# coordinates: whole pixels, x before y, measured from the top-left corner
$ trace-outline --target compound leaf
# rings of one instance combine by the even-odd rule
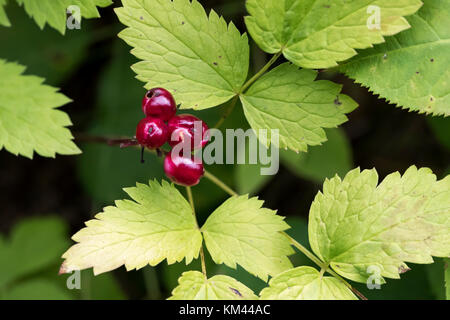
[[[238,263],[250,273],[264,280],[270,275],[275,275],[288,269],[293,266],[286,256],[294,253],[287,238],[280,233],[289,228],[281,216],[276,215],[275,211],[262,207],[263,201],[245,196],[236,196],[228,199],[211,214],[201,229],[204,237],[206,246],[213,260],[218,264],[222,263],[234,269]]]
[[[201,272],[195,271],[190,271],[182,273],[184,274],[178,279],[180,285],[174,289],[169,300],[256,300],[257,298],[253,291],[238,281],[231,277],[223,275],[217,275],[207,279],[205,277]]]
[[[37,1],[33,0],[17,0],[18,3],[23,6],[28,15],[33,18],[41,29],[43,29],[46,23],[53,28],[64,34],[66,30],[67,18],[67,11],[69,7],[74,5],[79,7],[81,16],[87,18],[96,18],[100,16],[97,7],[106,7],[112,4],[112,0],[41,0]],[[1,11],[0,16],[1,18]]]
[[[284,272],[276,276],[269,281],[269,286],[263,289],[260,294],[261,300],[358,300],[352,292],[343,282],[334,277],[327,277],[322,275],[314,268],[306,266],[302,266]]]
[[[66,113],[55,109],[71,101],[66,96],[57,92],[56,88],[43,84],[43,79],[35,76],[22,75],[26,67],[0,59],[0,150],[4,148],[14,154],[32,158],[34,151],[44,157],[55,157],[55,153],[70,155],[81,153],[79,149],[72,141],[73,137],[66,127],[72,124]]]
[[[73,236],[73,240],[77,242],[62,256],[65,260],[61,268],[61,272],[68,272],[93,267],[95,275],[115,269],[124,264],[127,270],[142,268],[149,264],[153,266],[166,259],[169,264],[179,262],[185,258],[187,264],[198,256],[202,240],[201,234],[197,226],[189,204],[174,186],[164,181],[161,186],[157,181],[150,181],[149,185],[139,184],[135,187],[124,189],[133,200],[122,200],[116,201],[115,206],[106,207],[103,212],[96,215],[95,219],[88,221],[85,228],[81,230]]]
[[[171,90],[182,108],[204,109],[216,106],[225,102],[237,94],[246,79],[249,62],[249,52],[248,39],[246,35],[242,35],[232,23],[228,24],[212,10],[208,17],[204,9],[198,1],[180,0],[169,1],[165,0],[123,0],[123,8],[115,9],[120,21],[128,27],[118,35],[134,48],[131,52],[142,61],[132,67],[137,74],[137,78],[146,83],[147,88],[161,86]]]
[[[288,148],[294,151],[306,151],[308,145],[314,146],[326,141],[326,135],[323,128],[334,128],[348,120],[345,114],[355,109],[358,105],[349,97],[340,93],[341,86],[325,80],[314,81],[317,75],[317,71],[301,69],[289,63],[285,63],[270,71],[254,83],[245,94],[241,96],[245,114],[248,121],[262,143],[268,146],[273,135],[270,129],[279,129],[279,148]],[[261,136],[259,129],[264,129]]]
[[[360,52],[357,56],[339,67],[340,71],[388,101],[403,108],[422,113],[437,115],[450,115],[450,69],[448,63],[450,48],[450,2],[437,0],[426,0],[423,8],[416,14],[407,18],[413,28],[393,37],[387,38],[385,43]]]
[[[355,169],[349,172],[342,181],[339,177],[324,181],[323,192],[318,193],[311,207],[309,223],[309,237],[312,249],[322,260],[343,276],[358,282],[366,282],[370,276],[379,277],[379,282],[383,281],[382,277],[399,278],[399,274],[410,270],[404,262],[419,263],[433,263],[432,256],[445,257],[450,256],[450,175],[438,182],[431,169],[412,166],[401,176],[398,172],[388,175],[377,187],[378,177],[375,169],[362,171]]]
[[[248,0],[246,4],[250,16],[246,17],[246,24],[250,34],[259,46],[268,53],[282,52],[286,58],[299,66],[307,68],[327,68],[335,66],[339,62],[350,58],[356,54],[355,49],[363,49],[384,41],[384,36],[390,36],[410,27],[404,16],[410,15],[416,12],[423,3],[419,0],[361,0],[356,1],[340,0]],[[374,24],[378,13],[380,18],[379,25]]]

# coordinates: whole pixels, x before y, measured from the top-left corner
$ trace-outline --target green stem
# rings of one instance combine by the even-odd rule
[[[192,209],[192,213],[194,217],[197,228],[199,228],[196,216],[195,207],[192,192],[191,187],[187,186],[186,189],[189,202]],[[204,252],[203,247],[203,243],[202,246],[200,248],[201,266],[203,275],[207,278],[206,267]]]
[[[233,190],[224,183],[218,178],[209,172],[207,171],[205,171],[205,175],[204,176],[219,187],[227,193],[232,196],[238,196],[238,193]]]
[[[159,287],[157,274],[155,269],[149,266],[145,268],[144,267],[143,272],[144,280],[147,293],[147,298],[150,300],[158,300],[160,297],[160,291]]]
[[[307,257],[316,264],[322,269],[326,269],[326,265],[318,258],[311,252],[305,247],[298,242],[286,233],[284,232],[281,233],[289,240],[291,244],[295,247]]]
[[[224,111],[224,112],[214,128],[218,129],[232,112],[234,109],[236,105],[240,95],[246,91],[251,84],[252,84],[264,74],[276,61],[281,55],[282,53],[280,52],[274,55],[273,55],[269,62],[265,65],[251,78],[241,87],[239,91]]]
[[[281,56],[282,52],[278,52],[280,53],[275,54],[265,66],[257,73],[242,86],[238,94],[239,95],[245,92],[247,88],[263,75],[276,61],[280,56]]]
[[[363,300],[368,300],[365,296],[356,289],[352,287],[349,283],[336,273],[326,264],[323,262],[305,247],[298,242],[286,233],[284,232],[280,232],[286,237],[287,237],[291,244],[295,247],[307,257],[321,268],[321,272],[322,274],[326,272],[330,274],[338,279],[342,282],[356,295]],[[232,196],[238,196],[239,194],[233,190],[224,183],[218,178],[205,170],[205,177],[215,184],[220,188],[227,193]]]

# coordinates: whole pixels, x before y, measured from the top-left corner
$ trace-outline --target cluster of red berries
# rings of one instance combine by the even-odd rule
[[[205,146],[209,139],[208,128],[204,122],[193,115],[187,114],[176,115],[177,107],[174,98],[170,92],[162,88],[155,88],[148,91],[144,97],[142,103],[142,109],[146,117],[139,122],[136,131],[136,140],[143,148],[156,149],[159,153],[161,148],[166,142],[172,147],[182,143],[190,143],[190,150],[195,150],[200,149]],[[204,174],[204,166],[191,152],[188,157],[172,150],[165,155],[164,164],[164,170],[166,175],[175,183],[186,186],[192,186],[198,184],[201,178]]]

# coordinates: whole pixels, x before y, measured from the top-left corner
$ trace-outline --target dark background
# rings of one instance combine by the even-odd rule
[[[46,78],[46,83],[61,88],[62,92],[75,101],[61,108],[69,114],[73,122],[72,130],[84,154],[77,156],[58,156],[52,160],[35,155],[33,160],[15,156],[2,149],[0,153],[0,231],[6,239],[10,237],[14,226],[31,217],[55,216],[61,218],[66,228],[65,241],[102,207],[126,196],[121,188],[162,176],[160,160],[148,154],[146,164],[140,165],[138,150],[122,150],[118,148],[86,141],[95,136],[113,137],[134,135],[135,126],[141,117],[140,101],[144,93],[143,84],[134,79],[134,74],[129,67],[137,60],[128,53],[130,49],[116,34],[124,27],[118,22],[112,7],[100,9],[101,19],[83,20],[81,30],[67,31],[65,36],[46,26],[42,32],[17,4],[10,3],[6,8],[12,24],[11,28],[0,27],[0,58],[18,62],[27,66],[27,74],[34,74]],[[344,76],[326,70],[319,73],[319,78],[331,80],[345,85],[343,91],[359,103],[359,107],[349,115],[349,121],[342,126],[344,144],[317,154],[317,161],[324,161],[329,169],[325,174],[320,172],[321,163],[309,173],[282,164],[278,175],[250,190],[265,201],[265,206],[278,210],[279,214],[286,216],[293,227],[291,234],[303,244],[307,244],[307,219],[309,207],[325,176],[341,175],[353,167],[376,168],[381,178],[394,171],[404,172],[411,164],[430,167],[440,179],[449,172],[450,154],[450,119],[434,118],[408,112],[387,103]],[[107,285],[115,288],[94,293],[95,280],[89,275],[83,278],[83,290],[70,292],[67,298],[167,298],[182,270],[199,269],[199,264],[167,266],[165,262],[157,267],[126,273],[124,268],[114,271]],[[370,298],[389,299],[430,299],[443,298],[440,262],[432,266],[412,266],[413,270],[403,275],[401,281],[391,280],[379,291],[370,291],[362,286],[357,287]],[[202,222],[226,198],[225,194],[206,180],[193,190]],[[234,22],[241,31],[246,32],[242,17],[246,14],[243,1],[210,1],[201,1],[207,9],[212,8]],[[60,259],[35,272],[12,281],[7,288],[38,277],[53,281],[63,288],[66,276],[55,280]],[[223,266],[215,266],[209,261],[209,275],[218,272],[232,275],[258,292],[265,284],[240,269],[235,271]],[[238,190],[247,190],[239,185],[239,172],[232,165],[208,168]],[[251,40],[251,69],[253,73],[266,62],[266,56]],[[247,127],[239,105],[223,128]],[[219,119],[222,106],[198,113],[211,126]],[[298,254],[292,258],[295,265],[310,264],[302,255]],[[56,296],[30,292],[29,297],[51,298]],[[344,152],[343,164],[334,163],[334,159],[342,157]]]

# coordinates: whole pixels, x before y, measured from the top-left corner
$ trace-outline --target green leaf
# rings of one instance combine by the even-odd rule
[[[250,273],[266,281],[269,275],[275,275],[288,269],[292,266],[287,256],[294,253],[287,238],[280,233],[289,228],[281,216],[276,215],[275,211],[262,207],[263,201],[253,198],[248,199],[248,196],[236,196],[228,199],[210,215],[201,230],[204,237],[206,246],[213,260],[218,264],[223,263],[232,268],[236,268],[236,264],[240,265]]]
[[[213,11],[207,16],[204,9],[198,1],[180,0],[169,1],[165,0],[122,0],[123,8],[115,9],[120,21],[128,27],[118,35],[134,48],[131,52],[142,61],[132,67],[137,74],[137,78],[146,83],[147,88],[161,86],[171,90],[177,101],[183,108],[204,109],[219,105],[227,101],[237,94],[247,77],[249,61],[249,52],[248,39],[246,35],[241,35],[232,23],[228,24]]]
[[[324,179],[333,177],[335,174],[342,175],[349,171],[353,168],[352,154],[351,145],[342,129],[338,128],[336,129],[330,129],[326,130],[328,140],[322,146],[315,146],[309,149],[308,153],[297,154],[291,151],[280,150],[280,158],[283,164],[295,174],[302,178],[306,178],[321,183]]]
[[[183,273],[179,280],[179,286],[174,289],[169,300],[256,300],[257,296],[247,287],[238,281],[228,276],[221,275],[217,275],[207,280],[204,275],[197,271],[189,271]]]
[[[69,81],[70,77],[75,73],[88,56],[90,52],[90,47],[96,36],[96,27],[91,23],[84,23],[81,32],[70,32],[64,35],[53,29],[49,29],[42,32],[32,19],[30,19],[23,9],[15,2],[11,0],[11,5],[8,5],[8,17],[17,27],[0,29],[0,43],[5,43],[1,50],[1,58],[8,61],[20,61],[21,64],[27,66],[27,73],[38,75],[46,79],[46,82],[56,85],[65,81]]]
[[[349,97],[340,93],[341,86],[325,80],[314,81],[318,72],[304,69],[300,70],[295,66],[289,63],[284,63],[263,76],[253,84],[247,92],[241,97],[246,117],[252,127],[264,145],[269,145],[272,134],[270,129],[279,129],[279,148],[288,148],[294,151],[306,151],[308,145],[319,145],[327,140],[324,128],[334,128],[348,120],[345,114],[354,110],[358,105]],[[259,129],[268,130],[266,139],[260,135]]]
[[[426,0],[423,8],[416,14],[408,18],[412,28],[394,37],[386,38],[386,43],[360,52],[357,56],[340,67],[339,70],[389,102],[411,111],[436,115],[450,115],[450,70],[448,66],[448,60],[450,49],[450,32],[448,27],[450,23],[450,5],[449,1]]]
[[[3,299],[8,300],[69,300],[73,299],[73,297],[70,290],[62,288],[56,283],[52,281],[46,279],[42,279],[36,278],[19,284],[14,286],[4,294]]]
[[[66,226],[63,221],[55,217],[39,217],[24,220],[15,226],[11,231],[11,235],[9,239],[2,238],[0,234],[0,288],[5,285],[30,274],[41,270],[49,266],[58,262],[60,256],[69,242],[66,239]]]
[[[352,292],[345,284],[336,278],[323,276],[314,268],[305,266],[301,266],[287,271],[272,278],[269,283],[269,287],[267,287],[261,291],[260,296],[262,300],[358,300]]]
[[[13,63],[9,63],[0,59],[0,150],[4,148],[15,155],[22,155],[29,158],[33,158],[33,151],[45,157],[55,157],[56,153],[67,155],[77,154],[81,152],[72,141],[72,135],[66,127],[72,125],[67,113],[55,109],[71,101],[67,97],[60,93],[53,87],[42,84],[43,79],[35,76],[22,75],[26,67]]]
[[[446,299],[449,300],[450,300],[450,269],[449,267],[450,259],[446,258],[448,259],[444,259],[445,280],[446,294]]]
[[[0,25],[5,26],[9,26],[11,25],[9,20],[3,7],[4,6],[6,5],[6,1],[8,0],[0,0]]]
[[[311,207],[309,218],[309,237],[312,249],[322,260],[343,276],[355,281],[364,282],[372,275],[381,277],[398,278],[400,274],[410,270],[404,262],[419,263],[433,263],[432,256],[445,257],[450,256],[450,175],[439,182],[429,168],[418,169],[413,165],[401,176],[398,172],[388,175],[377,187],[378,175],[375,169],[362,171],[355,169],[349,172],[343,180],[338,177],[325,181],[323,191],[318,193]]]
[[[398,0],[394,3],[390,0],[361,0],[355,1],[337,0],[249,0],[245,3],[250,16],[246,17],[246,24],[250,34],[258,45],[265,51],[269,53],[276,53],[282,51],[286,58],[299,66],[307,68],[327,68],[336,66],[338,62],[348,59],[356,54],[355,49],[371,48],[373,44],[385,42],[383,36],[390,36],[408,28],[410,24],[402,17],[412,14],[418,10],[423,3],[418,0]],[[370,6],[377,6],[380,10],[381,24],[379,29],[371,29],[367,26],[371,16]]]
[[[67,10],[69,6],[74,5],[79,7],[80,9],[81,16],[85,18],[96,18],[100,16],[96,6],[105,7],[112,4],[112,0],[41,0],[37,1],[33,0],[17,0],[18,3],[23,6],[28,15],[34,19],[39,27],[43,29],[46,23],[53,28],[59,31],[60,33],[65,34],[67,21]]]
[[[103,212],[96,215],[94,219],[86,222],[86,227],[73,236],[73,240],[78,242],[62,255],[65,260],[60,271],[65,273],[93,267],[95,275],[105,272],[110,271],[124,265],[129,270],[142,268],[149,264],[154,267],[166,258],[169,264],[182,261],[185,257],[187,265],[198,256],[202,240],[201,234],[197,226],[189,204],[173,185],[163,181],[161,186],[157,181],[150,181],[149,185],[139,184],[135,187],[123,189],[135,201],[123,200],[116,201],[115,206],[106,207]]]

